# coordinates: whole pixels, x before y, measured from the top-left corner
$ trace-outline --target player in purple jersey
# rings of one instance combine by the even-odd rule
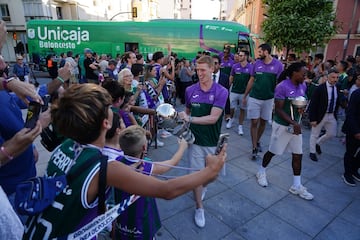
[[[190,128],[195,137],[195,143],[189,148],[190,164],[191,167],[201,169],[205,166],[204,157],[215,152],[216,145],[220,135],[223,113],[228,95],[227,89],[212,80],[212,74],[214,70],[214,61],[212,57],[208,56],[203,56],[198,59],[196,68],[199,78],[199,82],[190,86],[186,90],[185,98],[186,108],[185,112],[180,112],[179,117],[189,123],[190,123]],[[195,222],[198,227],[204,227],[205,223],[204,210],[202,201],[204,197],[203,185],[200,185],[193,190],[196,203],[195,218]]]
[[[283,70],[283,66],[281,62],[271,56],[271,47],[267,44],[261,44],[259,47],[259,55],[260,59],[255,62],[253,69],[253,74],[250,74],[255,78],[250,79],[244,94],[243,100],[243,104],[248,103],[247,108],[247,116],[251,121],[251,135],[253,148],[252,153],[252,161],[257,159],[258,152],[261,152],[260,140],[265,128],[266,122],[271,120],[274,100],[274,91],[278,78]],[[249,94],[249,101],[246,100]]]
[[[275,154],[279,155],[283,154],[285,150],[292,152],[293,184],[290,188],[289,192],[302,198],[307,200],[311,200],[315,197],[301,184],[301,165],[303,152],[302,147],[302,138],[301,127],[299,121],[301,115],[304,109],[297,109],[291,105],[291,101],[295,98],[300,96],[304,97],[306,92],[306,86],[304,83],[306,72],[305,65],[301,63],[294,63],[283,73],[287,78],[277,85],[275,92],[275,110],[274,121],[272,125],[272,132],[270,141],[269,150],[264,155],[262,163],[256,176],[259,185],[263,187],[268,186],[266,175],[266,168]]]

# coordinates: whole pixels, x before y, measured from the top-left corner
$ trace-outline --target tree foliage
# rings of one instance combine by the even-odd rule
[[[297,51],[305,51],[317,46],[321,46],[328,42],[332,36],[336,33],[339,27],[335,20],[336,16],[333,7],[333,2],[328,0],[262,0],[268,10],[267,13],[267,17],[264,21],[262,27],[264,35],[264,40],[279,48],[286,47],[288,52],[290,50]]]

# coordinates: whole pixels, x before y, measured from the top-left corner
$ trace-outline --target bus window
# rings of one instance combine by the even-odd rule
[[[138,53],[139,51],[139,44],[137,43],[133,43],[125,42],[125,52],[132,51],[130,52]]]

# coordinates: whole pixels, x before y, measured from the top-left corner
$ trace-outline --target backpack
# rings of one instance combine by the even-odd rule
[[[70,170],[68,174],[52,177],[47,177],[47,176],[31,178],[19,184],[16,189],[15,202],[15,207],[17,212],[23,215],[33,216],[42,212],[55,201],[56,196],[62,192],[67,185],[71,182],[82,172],[96,162],[101,161],[99,176],[99,189],[98,198],[99,196],[98,212],[100,213],[105,211],[105,199],[106,175],[107,161],[108,157],[101,154],[97,154],[91,158],[82,165],[73,171]]]

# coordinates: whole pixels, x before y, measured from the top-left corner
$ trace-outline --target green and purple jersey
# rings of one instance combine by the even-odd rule
[[[262,60],[257,60],[254,65],[253,70],[254,82],[249,96],[256,99],[261,100],[266,100],[274,98],[274,91],[277,83],[277,79],[278,79],[283,70],[283,64],[279,61],[277,59],[273,58],[269,64],[265,64]]]
[[[230,58],[226,60],[223,57],[221,60],[220,69],[221,67],[221,72],[226,73],[224,74],[230,75],[230,74],[232,67],[234,64],[235,63],[233,59]]]
[[[241,64],[242,63],[238,63],[233,65],[232,70],[231,68],[230,76],[233,76],[233,80],[232,85],[231,92],[240,94],[244,94],[249,80],[253,73],[253,65],[249,63],[246,64],[244,68]]]
[[[87,199],[87,195],[90,184],[94,177],[98,173],[100,166],[100,161],[95,163],[86,169],[72,181],[65,188],[56,198],[54,202],[40,214],[29,218],[25,228],[24,239],[52,239],[58,237],[65,237],[88,223],[97,216],[97,211],[98,199],[91,202]],[[70,170],[78,168],[91,158],[99,153],[102,150],[92,145],[81,145],[70,139],[68,139],[54,151],[49,161],[46,173],[47,176],[53,176],[62,175],[69,172]]]
[[[297,97],[301,96],[305,97],[306,93],[306,84],[304,83],[298,85],[294,85],[289,78],[287,78],[277,85],[275,89],[275,100],[285,100],[283,109],[290,117],[291,115],[291,110],[290,108],[291,104],[291,100]],[[281,125],[288,126],[289,126],[289,123],[287,122],[282,118],[275,112],[274,117],[274,121]],[[295,121],[299,121],[300,115],[298,111],[294,106],[293,108],[293,116]]]
[[[142,240],[153,239],[156,233],[161,227],[161,223],[155,198],[149,197],[141,197],[131,205],[116,219],[115,228],[115,239],[130,240]],[[116,189],[115,190],[115,202],[119,203],[128,198],[132,194]],[[147,175],[151,175],[153,168],[153,164],[149,162],[142,162],[142,173]],[[127,165],[130,165],[138,161],[127,157],[120,156],[115,160],[122,162]],[[144,160],[150,161],[149,157]]]
[[[211,88],[206,92],[201,89],[199,83],[197,83],[192,85],[186,89],[185,97],[186,101],[186,107],[190,109],[191,116],[198,117],[210,115],[212,107],[216,107],[223,110],[225,106],[228,96],[228,90],[219,84],[213,83]],[[216,146],[221,131],[222,117],[220,116],[216,123],[211,125],[204,125],[191,123],[190,128],[195,137],[195,142],[193,143],[202,146],[207,146],[209,147]]]

